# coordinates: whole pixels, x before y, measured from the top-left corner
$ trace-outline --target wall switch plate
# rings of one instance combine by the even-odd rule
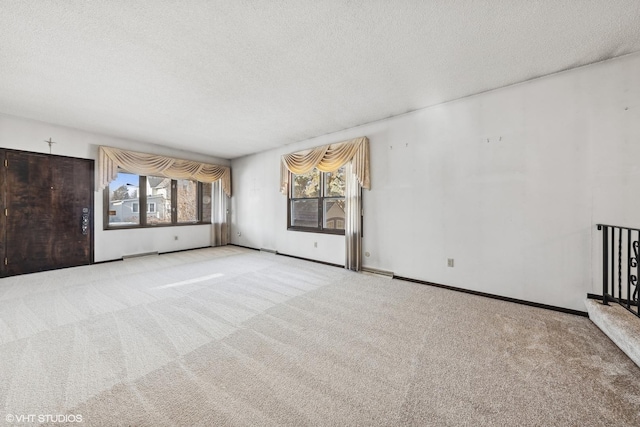
[[[454,259],[450,258],[448,259],[447,260],[447,266],[450,267],[454,267]]]
[[[314,248],[317,248],[318,246],[317,242],[314,242]]]

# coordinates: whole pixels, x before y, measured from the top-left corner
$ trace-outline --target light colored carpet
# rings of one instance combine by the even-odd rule
[[[506,426],[636,426],[640,424],[640,370],[587,318],[579,317],[366,274],[360,274],[325,265],[226,246],[0,279],[0,421],[8,415],[81,414],[84,425],[189,426],[337,425]]]

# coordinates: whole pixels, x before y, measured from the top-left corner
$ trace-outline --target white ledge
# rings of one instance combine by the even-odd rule
[[[589,316],[590,320],[600,328],[626,355],[640,367],[640,318],[635,316],[617,303],[611,302],[607,305],[603,305],[601,301],[591,299],[587,299],[585,303]]]

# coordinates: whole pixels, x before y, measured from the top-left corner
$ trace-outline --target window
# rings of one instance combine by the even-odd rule
[[[146,183],[147,215],[147,225],[172,225],[172,211],[171,207],[172,193],[172,180],[164,177],[146,176]]]
[[[177,219],[177,223],[190,223],[197,222],[198,216],[198,198],[197,183],[190,180],[182,179],[176,181],[177,191],[177,206],[178,204]]]
[[[111,183],[108,188],[108,194],[109,226],[119,227],[126,226],[140,226],[139,191],[138,192],[139,183],[139,176],[125,173],[119,173],[118,178]]]
[[[315,169],[305,174],[292,174],[290,185],[288,203],[288,229],[301,231],[331,233],[336,234],[344,234],[345,205],[344,190],[345,192],[344,167],[334,172],[326,173]]]
[[[189,180],[173,180],[165,177],[143,176],[120,172],[117,177],[105,190],[105,212],[104,229],[110,229],[176,225],[211,223],[211,193],[212,185]],[[141,212],[140,205],[148,207],[145,212]]]

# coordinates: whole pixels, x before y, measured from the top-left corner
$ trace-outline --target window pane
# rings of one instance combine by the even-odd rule
[[[197,182],[184,179],[177,180],[177,210],[178,208],[177,218],[178,222],[197,222],[198,218],[197,187]]]
[[[318,228],[318,199],[310,199],[306,200],[293,200],[291,203],[291,227],[309,227]]]
[[[323,214],[324,223],[323,226],[325,229],[344,230],[344,225],[345,213],[344,209],[345,203],[344,197],[339,199],[324,199]]]
[[[140,220],[139,213],[139,176],[127,173],[118,173],[117,178],[109,184],[109,226],[122,226],[139,225]]]
[[[171,179],[163,177],[159,177],[147,176],[147,224],[153,225],[162,224],[171,224]]]
[[[295,198],[319,197],[320,179],[320,172],[316,169],[314,169],[305,174],[293,174],[293,178],[292,183],[293,187],[292,192],[292,197]]]
[[[345,172],[344,167],[342,167],[334,172],[326,173],[324,174],[325,178],[325,197],[344,197],[345,193]]]
[[[202,222],[206,223],[210,223],[212,219],[212,183],[202,183]]]

